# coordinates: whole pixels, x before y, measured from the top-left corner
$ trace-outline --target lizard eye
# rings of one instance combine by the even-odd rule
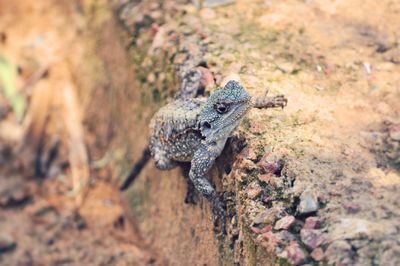
[[[222,103],[217,103],[214,105],[214,109],[220,114],[223,114],[229,111],[229,105]]]

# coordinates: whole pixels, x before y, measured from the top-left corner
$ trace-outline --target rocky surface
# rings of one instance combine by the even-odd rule
[[[212,173],[213,179],[220,180],[219,190],[225,192],[230,217],[228,237],[220,242],[223,247],[218,256],[229,263],[258,264],[275,261],[294,265],[320,263],[343,265],[395,265],[399,258],[399,203],[396,196],[400,179],[397,164],[397,122],[380,127],[387,118],[391,121],[400,115],[398,81],[394,74],[400,70],[397,62],[399,53],[395,31],[399,24],[397,2],[388,0],[378,6],[372,1],[363,2],[356,0],[328,3],[312,2],[238,1],[234,4],[213,9],[207,8],[197,10],[194,6],[173,1],[157,4],[144,1],[140,4],[134,1],[125,3],[118,14],[132,37],[132,47],[143,94],[157,105],[175,94],[184,82],[191,82],[202,94],[230,79],[238,79],[254,94],[260,94],[266,86],[272,91],[286,94],[290,101],[285,111],[253,111],[244,122]],[[144,190],[139,183],[132,193],[149,193],[153,188]],[[245,150],[235,149],[240,140],[245,140]],[[373,151],[386,154],[383,162]],[[167,186],[177,186],[176,181],[162,182]],[[151,183],[153,179],[147,173],[146,183]],[[153,204],[160,204],[157,196]],[[147,220],[142,218],[142,229]],[[370,8],[375,9],[374,15],[369,12]],[[157,231],[145,230],[151,235]],[[385,21],[379,19],[384,13]]]

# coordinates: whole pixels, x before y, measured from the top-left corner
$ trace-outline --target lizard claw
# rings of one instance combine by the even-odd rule
[[[283,108],[282,109],[286,106],[288,101],[287,98],[286,99],[284,95],[278,95],[273,98],[273,102],[274,106],[279,107]]]
[[[226,219],[227,215],[225,210],[223,208],[219,200],[215,202],[213,206],[213,217],[214,231],[217,233],[221,233],[225,235],[226,233]]]

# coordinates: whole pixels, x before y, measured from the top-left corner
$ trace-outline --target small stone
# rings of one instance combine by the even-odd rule
[[[292,225],[295,221],[295,217],[293,216],[286,216],[281,219],[277,221],[274,227],[275,230],[288,230]]]
[[[214,78],[212,73],[208,68],[202,67],[198,67],[198,71],[199,69],[201,73],[201,78],[200,83],[201,87],[206,88],[210,87],[215,86]]]
[[[254,219],[253,222],[253,224],[257,225],[258,224],[273,224],[277,217],[279,217],[283,211],[282,209],[276,207],[272,207],[274,208],[271,208],[259,213]]]
[[[267,174],[258,175],[258,178],[260,181],[268,183],[271,179],[272,178],[272,174],[269,173]]]
[[[278,69],[284,73],[288,73],[290,74],[294,72],[296,68],[295,67],[292,63],[288,62],[284,63],[281,63],[276,65],[277,69]]]
[[[343,203],[342,206],[346,209],[347,213],[352,214],[359,212],[361,210],[361,206],[359,204],[350,202],[346,202],[348,203]]]
[[[367,75],[370,75],[372,72],[372,68],[370,63],[368,62],[364,62],[363,64],[364,70]]]
[[[272,253],[276,251],[277,248],[281,245],[282,241],[281,237],[277,234],[274,233],[270,231],[261,235],[257,238],[260,242],[260,243],[267,251]]]
[[[153,34],[151,35],[155,35],[158,31],[160,26],[156,23],[152,23],[150,27],[150,32]]]
[[[240,169],[244,169],[249,170],[256,169],[257,167],[257,165],[252,161],[247,159],[243,159],[245,160],[240,161],[238,165],[239,170]]]
[[[326,235],[320,230],[308,229],[301,229],[300,232],[301,241],[307,246],[312,249],[314,249],[316,248],[327,241]]]
[[[254,161],[258,158],[257,157],[253,149],[249,147],[245,147],[239,154],[237,157],[239,159],[247,159],[253,161]]]
[[[267,232],[263,234],[262,235],[263,239],[268,241],[271,244],[275,245],[281,243],[282,241],[281,237],[277,234],[274,233],[270,231],[271,232]]]
[[[251,228],[252,232],[258,234],[262,234],[267,232],[272,231],[272,227],[271,225],[268,225],[264,226],[264,227],[260,229],[256,227],[252,226]]]
[[[308,217],[307,219],[306,217],[305,223],[303,227],[305,229],[320,229],[322,226],[322,222],[319,218],[315,217]]]
[[[323,252],[322,248],[317,248],[313,250],[311,254],[310,254],[313,259],[317,261],[322,261],[325,257],[324,250]]]
[[[283,230],[278,233],[282,241],[288,242],[288,243],[294,240],[296,240],[296,238],[293,234],[288,231],[284,230]]]
[[[291,241],[289,245],[284,250],[284,256],[290,264],[294,265],[298,265],[302,264],[305,260],[307,256],[304,250],[302,250],[297,242],[298,241]]]
[[[154,73],[152,71],[147,77],[147,82],[150,83],[154,83],[156,81],[156,77]]]
[[[5,234],[0,234],[0,253],[5,252],[6,252],[10,251],[16,248],[16,243],[13,238],[9,235]]]
[[[236,0],[206,0],[202,1],[198,0],[192,0],[193,4],[194,4],[198,7],[202,6],[203,7],[211,8],[212,7],[217,7],[219,6],[231,4],[236,2]]]
[[[257,164],[267,173],[271,173],[272,174],[279,175],[280,172],[283,166],[279,160],[269,152],[266,152],[260,160],[261,161]]]
[[[301,194],[300,198],[300,202],[297,208],[297,211],[301,214],[306,214],[310,213],[315,212],[319,209],[319,205],[317,195],[316,197],[315,193],[310,190],[306,190]]]
[[[398,141],[400,141],[400,124],[394,124],[396,125],[391,125],[389,128],[389,135],[391,139]]]
[[[248,198],[253,199],[257,198],[263,191],[263,190],[260,186],[257,181],[253,181],[253,182],[249,184],[246,190]]]

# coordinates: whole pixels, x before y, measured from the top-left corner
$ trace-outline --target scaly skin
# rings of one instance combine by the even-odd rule
[[[235,81],[229,81],[224,87],[212,93],[208,99],[178,99],[162,108],[155,114],[150,125],[151,131],[150,146],[151,155],[155,160],[156,167],[162,170],[174,169],[178,162],[191,162],[189,178],[198,192],[211,202],[213,208],[214,220],[216,224],[220,221],[224,231],[226,214],[218,195],[210,181],[207,174],[217,158],[221,153],[227,140],[251,108],[265,108],[284,107],[288,102],[283,95],[272,97],[260,97],[253,100],[243,87]],[[126,181],[122,188],[125,189],[134,178]],[[136,166],[135,171],[139,172]]]

